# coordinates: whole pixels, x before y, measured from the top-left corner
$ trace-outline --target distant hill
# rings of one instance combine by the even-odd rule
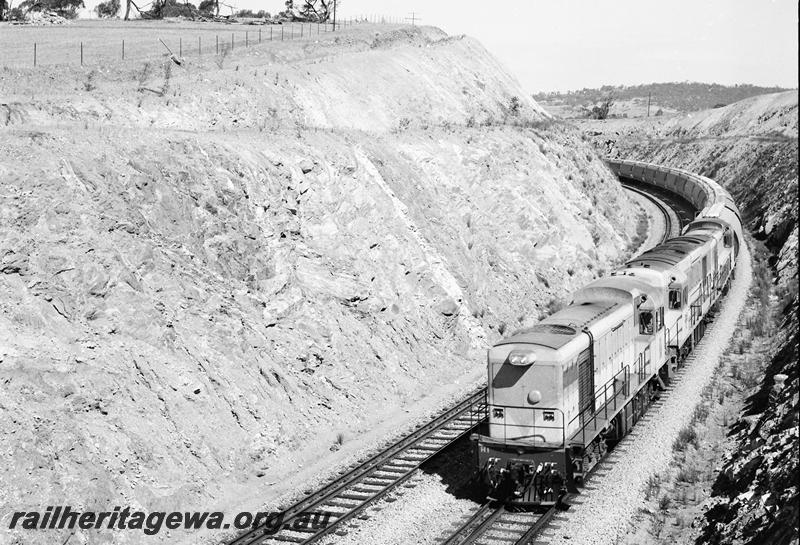
[[[652,94],[652,103],[666,109],[684,112],[707,109],[730,104],[753,96],[789,90],[778,87],[763,87],[746,84],[739,84],[732,86],[693,82],[671,83],[655,83],[632,86],[606,86],[596,89],[583,89],[564,93],[552,92],[534,94],[533,98],[542,104],[561,105],[575,107],[586,107],[598,103],[606,97],[611,96],[618,102],[630,101],[637,99],[646,101],[648,94]]]

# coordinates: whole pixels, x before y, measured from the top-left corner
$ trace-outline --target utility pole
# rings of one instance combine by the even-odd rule
[[[337,1],[335,0],[333,0],[333,30],[335,33],[336,29],[336,7]]]
[[[649,92],[648,95],[647,115],[648,119],[649,117],[651,100],[651,92]]]
[[[417,17],[415,13],[416,12],[411,12],[411,17],[407,17],[404,19],[412,21],[411,22],[412,26],[415,26],[415,22],[419,20],[421,20],[421,18]]]

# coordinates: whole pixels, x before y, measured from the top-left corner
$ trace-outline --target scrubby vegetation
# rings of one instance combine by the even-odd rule
[[[692,111],[723,106],[753,96],[787,90],[779,87],[763,87],[746,84],[739,84],[732,86],[692,82],[674,82],[672,83],[655,83],[632,86],[604,86],[594,89],[586,88],[565,93],[555,92],[543,92],[532,95],[535,100],[545,102],[557,102],[578,107],[585,106],[590,108],[594,105],[602,104],[606,97],[613,95],[619,102],[636,98],[647,99],[650,94],[653,100],[661,106],[681,111]]]
[[[115,17],[119,11],[121,6],[119,0],[109,0],[100,3],[95,7],[95,11],[100,18],[108,18]]]

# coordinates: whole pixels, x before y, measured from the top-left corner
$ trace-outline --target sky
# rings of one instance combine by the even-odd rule
[[[422,19],[421,24],[437,26],[452,35],[465,34],[476,38],[508,68],[530,92],[571,90],[604,85],[630,85],[655,82],[692,81],[726,84],[745,83],[796,88],[798,84],[798,2],[794,0],[526,0],[500,2],[465,0],[400,1],[396,0],[340,0],[337,15],[345,18],[369,14],[405,20],[413,12]],[[284,9],[284,0],[225,0],[239,7],[275,13]]]

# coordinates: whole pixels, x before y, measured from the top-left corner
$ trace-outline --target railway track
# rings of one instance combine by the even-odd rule
[[[663,194],[657,195],[651,191],[641,189],[641,185],[623,181],[622,184],[625,189],[641,195],[652,202],[660,211],[664,218],[665,223],[664,234],[659,242],[663,242],[670,238],[678,236],[683,225],[692,220],[686,212],[677,213],[681,208],[679,204],[673,201],[671,203],[668,196]]]
[[[355,518],[367,508],[406,481],[425,462],[468,433],[486,418],[486,388],[481,388],[464,400],[357,466],[347,471],[331,482],[283,511],[279,527],[265,524],[248,531],[228,542],[228,545],[263,545],[308,544],[342,528],[345,523]],[[556,512],[555,507],[543,513],[512,511],[501,505],[486,504],[479,509],[442,543],[449,545],[475,544],[486,545],[524,545],[530,543]],[[686,210],[685,203],[678,203],[667,195],[653,195],[650,187],[624,180],[623,184],[627,189],[641,194],[653,202],[664,215],[666,227],[663,239],[677,235],[684,221],[694,215]],[[309,513],[326,513],[330,515],[323,525],[295,524],[299,520],[306,520]]]
[[[284,511],[280,528],[275,531],[266,524],[249,531],[230,541],[228,545],[244,545],[301,544],[310,543],[342,527],[343,523],[354,518],[366,508],[405,481],[425,462],[455,441],[471,431],[474,427],[486,418],[485,388],[481,388],[464,400],[372,457],[342,475],[329,484],[293,505]],[[316,513],[330,513],[330,517],[322,527],[295,523],[311,512]]]
[[[503,505],[487,503],[461,524],[458,529],[445,539],[441,545],[528,545],[556,512],[554,507],[544,512],[520,511],[512,511]]]

